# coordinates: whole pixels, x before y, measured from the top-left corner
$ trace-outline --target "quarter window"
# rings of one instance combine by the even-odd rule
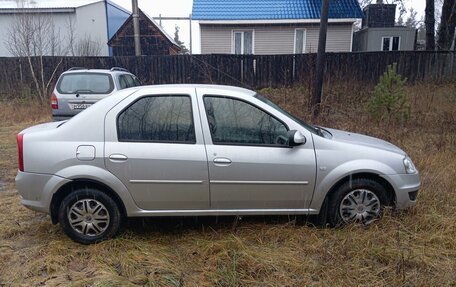
[[[123,89],[133,87],[141,85],[140,84],[139,80],[134,76],[126,74],[121,74],[123,75],[119,75],[120,90],[121,89]]]
[[[204,103],[213,144],[248,145],[288,146],[288,127],[271,115],[253,105],[243,101],[231,98],[215,96],[204,96]]]
[[[141,98],[132,104],[119,114],[117,124],[119,141],[157,142],[180,143],[195,143],[195,135],[191,104],[191,100],[189,96],[174,95],[170,96],[150,96]]]

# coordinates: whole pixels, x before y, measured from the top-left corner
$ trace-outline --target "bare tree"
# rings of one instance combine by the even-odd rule
[[[456,50],[456,39],[455,35],[456,31],[456,5],[454,6],[453,7],[453,12],[450,18],[449,22],[449,26],[448,30],[450,43],[449,44],[449,49],[451,49],[452,44],[453,46],[453,50]]]
[[[91,36],[86,34],[83,38],[78,40],[74,48],[75,54],[77,56],[99,56],[101,52],[101,43],[98,41],[92,39]]]
[[[45,79],[43,56],[48,55],[60,55],[64,52],[61,45],[62,40],[53,22],[51,17],[47,17],[41,14],[22,13],[15,16],[15,19],[7,30],[7,35],[6,40],[7,46],[11,54],[18,57],[26,57],[30,70],[31,75],[40,101],[45,102],[48,100],[49,87],[62,60],[56,66],[53,70],[49,79]],[[36,60],[31,59],[36,58]]]
[[[453,41],[456,25],[456,0],[444,0],[442,7],[441,19],[438,31],[437,50],[449,50]]]
[[[426,36],[426,50],[435,50],[435,5],[434,0],[426,0],[425,16]]]
[[[406,20],[404,24],[407,27],[414,28],[418,28],[419,26],[419,19],[417,19],[417,12],[415,9],[411,8],[410,7],[409,14],[409,15]]]
[[[66,41],[68,45],[67,46],[67,53],[72,56],[99,56],[101,53],[102,45],[101,41],[93,40],[91,36],[86,34],[79,40],[75,29],[76,24],[74,18],[69,17],[66,22],[66,27],[68,32]]]
[[[70,16],[69,16],[66,21],[66,26],[68,33],[67,40],[68,48],[67,46],[68,53],[72,56],[76,56],[75,48],[76,42],[76,38],[75,19]]]

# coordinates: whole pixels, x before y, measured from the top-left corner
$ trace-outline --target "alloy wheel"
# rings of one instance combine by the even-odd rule
[[[339,210],[340,214],[342,220],[346,223],[358,222],[364,224],[369,224],[373,222],[380,216],[381,208],[381,204],[380,200],[377,195],[373,192],[369,190],[365,189],[355,189],[347,194],[342,200],[340,204]]]
[[[82,199],[77,201],[68,209],[67,216],[71,227],[77,232],[84,235],[89,236],[97,236],[105,232],[109,225],[110,219],[109,213],[106,207],[100,202],[94,199]]]

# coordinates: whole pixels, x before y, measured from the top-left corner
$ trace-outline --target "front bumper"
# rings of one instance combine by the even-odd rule
[[[39,212],[48,213],[50,212],[50,204],[54,193],[62,186],[68,182],[70,182],[70,180],[54,175],[43,174],[24,172],[19,171],[15,179],[17,189],[22,198],[21,199],[21,203],[28,208]]]
[[[418,192],[421,186],[420,178],[419,173],[414,174],[400,174],[383,176],[386,180],[392,184],[395,192],[395,208],[400,210],[416,205]]]

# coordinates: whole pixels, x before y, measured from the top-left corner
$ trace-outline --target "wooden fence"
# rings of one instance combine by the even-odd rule
[[[268,87],[278,87],[312,83],[315,71],[316,54],[290,55],[215,55],[148,56],[136,57],[54,57],[32,58],[31,62],[39,81],[47,82],[56,68],[56,75],[52,80],[51,87],[60,74],[71,67],[99,68],[124,67],[139,77],[143,84],[200,83],[220,84],[241,86],[253,89]],[[456,78],[456,52],[434,52],[414,51],[412,52],[377,52],[355,53],[327,53],[325,80],[330,82],[339,81],[356,81],[368,84],[376,83],[379,77],[386,69],[387,65],[397,62],[398,72],[408,78],[409,82],[450,80]],[[6,95],[16,95],[19,89],[27,89],[32,92],[36,87],[32,79],[30,65],[27,58],[0,58],[0,93]]]

